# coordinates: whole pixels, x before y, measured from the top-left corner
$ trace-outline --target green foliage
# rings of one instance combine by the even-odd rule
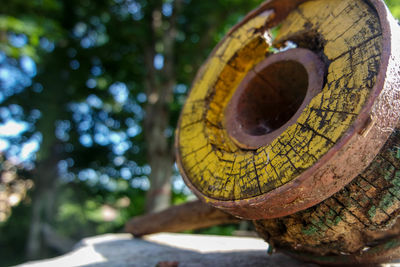
[[[238,225],[224,225],[220,226],[214,226],[203,230],[195,231],[193,232],[197,234],[214,235],[225,235],[229,236],[233,235],[234,231],[238,230]]]
[[[130,190],[128,196],[124,194],[115,194],[98,195],[94,197],[87,195],[81,187],[75,187],[75,189],[67,188],[63,190],[59,200],[60,204],[56,218],[56,224],[59,230],[59,233],[75,240],[79,240],[84,236],[89,236],[111,232],[117,232],[122,230],[125,222],[133,216],[142,214],[144,209],[144,191],[138,190]],[[75,190],[82,191],[78,195]]]
[[[385,1],[394,17],[398,19],[399,21],[400,17],[400,1],[398,0],[385,0]]]
[[[44,17],[40,15],[40,13],[47,12],[57,12],[60,7],[58,1],[50,0],[45,1],[32,1],[28,4],[24,3],[21,1],[13,1],[9,6],[8,12],[0,13],[0,51],[2,51],[8,56],[15,58],[19,58],[22,56],[29,56],[38,62],[40,59],[40,39],[44,37],[49,41],[55,41],[60,39],[64,34],[62,29],[55,20],[49,17]],[[10,43],[10,39],[5,36],[11,37],[9,35],[24,37],[27,39],[25,44],[20,46],[16,46]],[[40,10],[39,14],[32,13],[24,14],[15,14],[18,16],[13,16],[13,11],[15,12],[22,7],[28,10]]]

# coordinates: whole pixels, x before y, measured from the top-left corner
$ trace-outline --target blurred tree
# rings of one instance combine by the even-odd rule
[[[31,1],[13,0],[0,7],[0,100],[1,104],[0,147],[9,161],[22,164],[29,173],[25,176],[34,181],[35,190],[32,195],[31,213],[26,250],[29,259],[48,255],[44,248],[54,246],[54,238],[58,238],[59,243],[66,243],[55,232],[79,239],[84,235],[113,230],[109,226],[103,227],[108,219],[116,222],[112,227],[122,226],[124,219],[144,211],[143,192],[147,190],[146,209],[151,212],[166,207],[171,203],[171,178],[173,174],[173,132],[184,97],[196,71],[212,48],[225,32],[260,1],[218,0],[211,4],[198,0],[153,1],[139,0],[35,0]],[[1,126],[5,129],[15,128],[14,132],[1,132]],[[94,231],[89,222],[102,227]],[[67,224],[65,220],[72,220],[76,226]],[[71,218],[79,213],[83,218]],[[126,210],[123,215],[120,211],[120,207]]]
[[[400,1],[398,0],[384,0],[385,2],[388,6],[390,10],[394,17],[400,20]]]

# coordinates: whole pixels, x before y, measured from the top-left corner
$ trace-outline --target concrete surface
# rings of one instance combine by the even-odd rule
[[[267,255],[268,245],[263,240],[256,238],[232,237],[180,234],[161,233],[144,237],[143,239],[134,239],[128,234],[110,234],[83,239],[72,252],[56,258],[22,264],[21,267],[54,267],[75,266],[116,267],[133,266],[144,267],[149,266],[153,267],[157,266],[180,267],[188,266],[192,267],[203,266],[250,266],[254,267],[261,266],[265,267],[280,266],[288,267],[295,266],[317,266],[315,265],[303,263],[282,254]]]

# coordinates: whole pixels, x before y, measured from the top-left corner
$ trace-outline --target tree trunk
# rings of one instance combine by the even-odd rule
[[[173,158],[169,155],[161,152],[155,153],[149,159],[149,163],[152,169],[150,177],[151,186],[147,193],[146,198],[146,210],[149,212],[156,212],[167,208],[170,206],[171,198],[171,181]],[[166,139],[161,131],[160,133],[159,139]],[[152,145],[156,147],[156,144]]]
[[[147,194],[146,201],[146,208],[147,212],[159,211],[166,208],[170,205],[171,193],[171,179],[173,159],[173,151],[171,142],[168,139],[166,132],[169,126],[170,115],[169,106],[173,99],[173,91],[176,81],[176,77],[174,65],[174,57],[175,53],[174,48],[176,32],[176,17],[180,6],[181,0],[176,0],[174,3],[173,13],[167,20],[169,27],[165,29],[162,19],[161,6],[161,2],[154,7],[148,21],[151,31],[149,43],[145,52],[147,75],[146,79],[148,102],[145,110],[146,114],[144,125],[145,138],[147,146],[147,158],[151,168],[151,173],[149,177],[150,183],[150,188]],[[164,58],[164,66],[158,71],[154,65],[154,59],[156,54],[155,49],[157,43],[162,43],[164,50],[163,54]]]
[[[54,217],[54,211],[56,200],[58,184],[58,175],[57,164],[60,158],[60,156],[57,150],[57,144],[52,146],[51,152],[46,160],[41,161],[38,165],[33,177],[35,188],[32,200],[32,212],[29,233],[26,248],[26,257],[31,260],[46,256],[46,246],[42,234],[43,226],[51,223]]]

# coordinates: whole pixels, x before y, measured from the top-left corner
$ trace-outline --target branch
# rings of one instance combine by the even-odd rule
[[[239,223],[240,219],[203,203],[199,201],[184,203],[183,205],[174,206],[161,212],[149,214],[131,219],[125,226],[125,231],[132,234],[137,237],[149,234],[161,232],[178,232],[186,230],[192,230],[204,228],[222,224],[235,223]]]

